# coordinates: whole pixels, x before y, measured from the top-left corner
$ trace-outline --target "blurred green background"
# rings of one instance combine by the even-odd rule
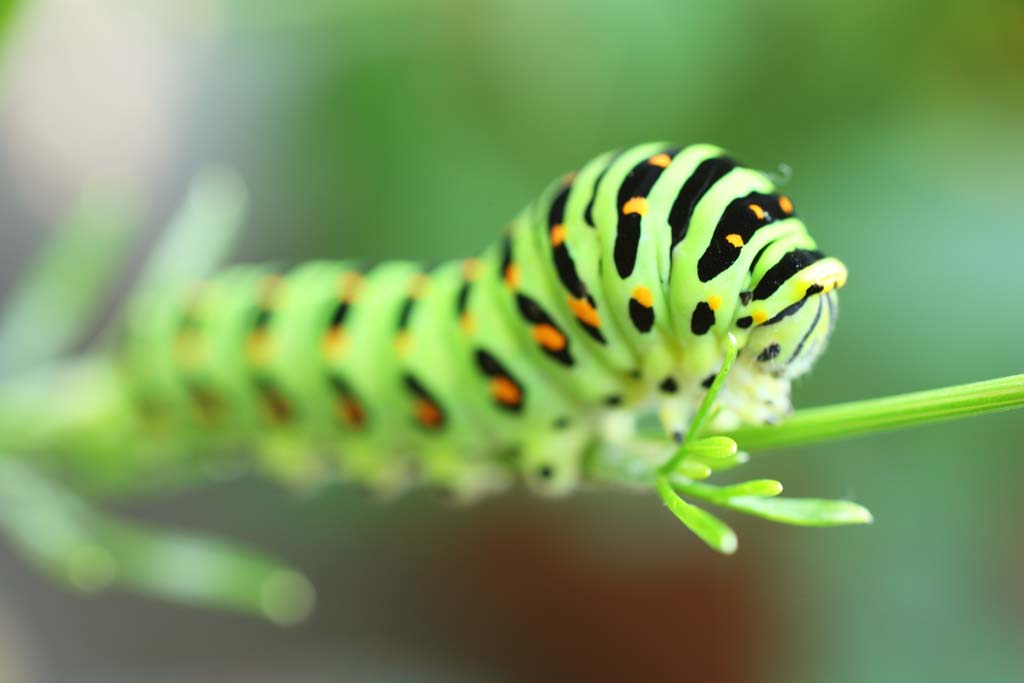
[[[89,183],[101,182],[141,201],[150,243],[200,168],[211,163],[238,166],[251,188],[253,213],[237,259],[291,262],[317,257],[442,259],[476,252],[551,178],[608,148],[656,139],[720,143],[753,167],[793,169],[787,190],[824,250],[845,260],[851,273],[831,350],[794,392],[798,406],[816,405],[1021,372],[1024,229],[1024,4],[1018,1],[932,2],[582,2],[423,0],[283,3],[275,0],[35,0],[9,14],[0,79],[0,288],[9,288],[27,258]],[[732,559],[712,555],[654,499],[592,491],[552,505],[516,492],[465,510],[448,509],[424,493],[382,506],[341,487],[298,499],[255,479],[115,507],[124,514],[223,534],[272,549],[309,571],[319,590],[319,610],[307,624],[285,631],[259,622],[116,594],[84,599],[53,586],[0,545],[0,681],[218,681],[628,679],[779,682],[1024,680],[1024,543],[1021,539],[1024,425],[1013,413],[756,458],[744,475],[778,477],[791,495],[847,496],[870,507],[878,522],[867,529],[800,530],[732,516],[742,547]]]

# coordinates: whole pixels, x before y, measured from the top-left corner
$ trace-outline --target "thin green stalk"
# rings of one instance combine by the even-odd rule
[[[717,397],[720,392],[738,354],[738,345],[734,336],[729,334],[726,355],[722,365],[709,388],[691,422],[687,437],[688,444],[695,442],[699,439],[701,432],[707,421]],[[690,455],[688,445],[684,445],[660,468],[660,472],[666,475],[674,471],[684,458]]]
[[[846,403],[797,411],[779,424],[740,428],[724,435],[736,440],[743,451],[755,451],[800,445],[926,424],[958,418],[1001,411],[1024,406],[1024,374],[985,381],[887,397]]]

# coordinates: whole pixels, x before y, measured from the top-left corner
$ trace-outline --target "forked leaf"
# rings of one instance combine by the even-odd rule
[[[689,479],[696,479],[700,480],[708,478],[712,473],[712,469],[706,464],[697,461],[683,460],[677,467],[675,471],[678,474]]]
[[[263,554],[220,539],[162,529],[145,528],[104,517],[97,526],[99,540],[112,556],[117,570],[116,583],[148,595],[180,603],[222,608],[260,615],[280,625],[290,625],[306,619],[312,608],[315,594],[311,585],[305,577]]]
[[[172,220],[144,266],[135,290],[143,294],[156,290],[178,288],[187,283],[204,278],[220,265],[240,234],[247,203],[247,189],[241,177],[236,171],[226,168],[207,168],[196,175],[190,186],[188,196]]]
[[[701,462],[708,465],[714,472],[726,471],[747,463],[750,458],[749,454],[743,451],[739,451],[731,456],[723,458],[711,458],[695,457],[693,461]]]
[[[687,437],[692,441],[698,440],[709,416],[715,407],[715,401],[723,386],[733,364],[737,357],[739,348],[735,335],[728,333],[728,346],[723,363],[690,422]],[[688,457],[688,450],[685,444],[659,468],[659,474],[666,475],[674,472],[681,461]]]
[[[128,202],[97,190],[85,194],[54,235],[33,258],[20,276],[0,313],[0,373],[38,365],[55,358],[81,339],[111,289],[118,271],[116,266],[124,254],[138,220],[139,210]]]
[[[681,448],[685,453],[687,457],[694,457],[717,460],[729,458],[735,455],[738,449],[737,444],[732,438],[721,436],[712,436],[703,438],[684,444]]]
[[[783,489],[782,484],[776,480],[768,479],[757,479],[721,487],[695,482],[690,482],[676,485],[676,488],[685,493],[719,504],[736,498],[751,497],[773,497],[779,495]]]
[[[808,498],[769,498],[745,496],[720,501],[723,506],[777,522],[801,526],[823,527],[856,524],[868,524],[874,522],[871,513],[864,507],[851,501]]]
[[[737,537],[731,528],[712,514],[681,499],[664,476],[659,476],[657,480],[657,489],[662,500],[678,519],[711,548],[724,554],[731,554],[736,551],[738,544]]]

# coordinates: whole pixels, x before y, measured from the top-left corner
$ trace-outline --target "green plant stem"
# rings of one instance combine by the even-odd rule
[[[689,443],[698,440],[714,405],[716,399],[738,355],[738,347],[735,337],[729,333],[727,352],[722,365],[709,388],[691,422],[687,436]],[[661,474],[668,474],[674,471],[679,464],[688,454],[688,448],[684,444],[660,469]]]
[[[796,412],[777,425],[745,427],[724,434],[737,441],[743,451],[759,451],[845,438],[1011,409],[1024,405],[1024,374],[985,381],[887,397],[801,410]]]

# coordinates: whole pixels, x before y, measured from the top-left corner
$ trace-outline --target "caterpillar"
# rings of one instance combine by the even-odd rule
[[[175,452],[208,451],[238,443],[258,446],[268,467],[289,478],[317,480],[339,473],[376,491],[397,491],[418,482],[437,486],[464,501],[522,482],[541,494],[559,496],[578,488],[589,452],[636,439],[638,420],[653,414],[668,444],[679,443],[734,343],[739,356],[718,397],[715,428],[775,421],[790,411],[789,382],[809,370],[826,345],[838,318],[837,292],[848,276],[841,261],[821,254],[787,195],[781,194],[767,174],[741,165],[718,146],[651,143],[603,154],[555,181],[515,217],[493,245],[477,256],[428,268],[412,262],[386,262],[366,269],[352,262],[314,261],[283,271],[266,266],[234,267],[181,290],[147,292],[133,304],[118,351],[118,382],[138,425],[138,444],[172,444]]]

